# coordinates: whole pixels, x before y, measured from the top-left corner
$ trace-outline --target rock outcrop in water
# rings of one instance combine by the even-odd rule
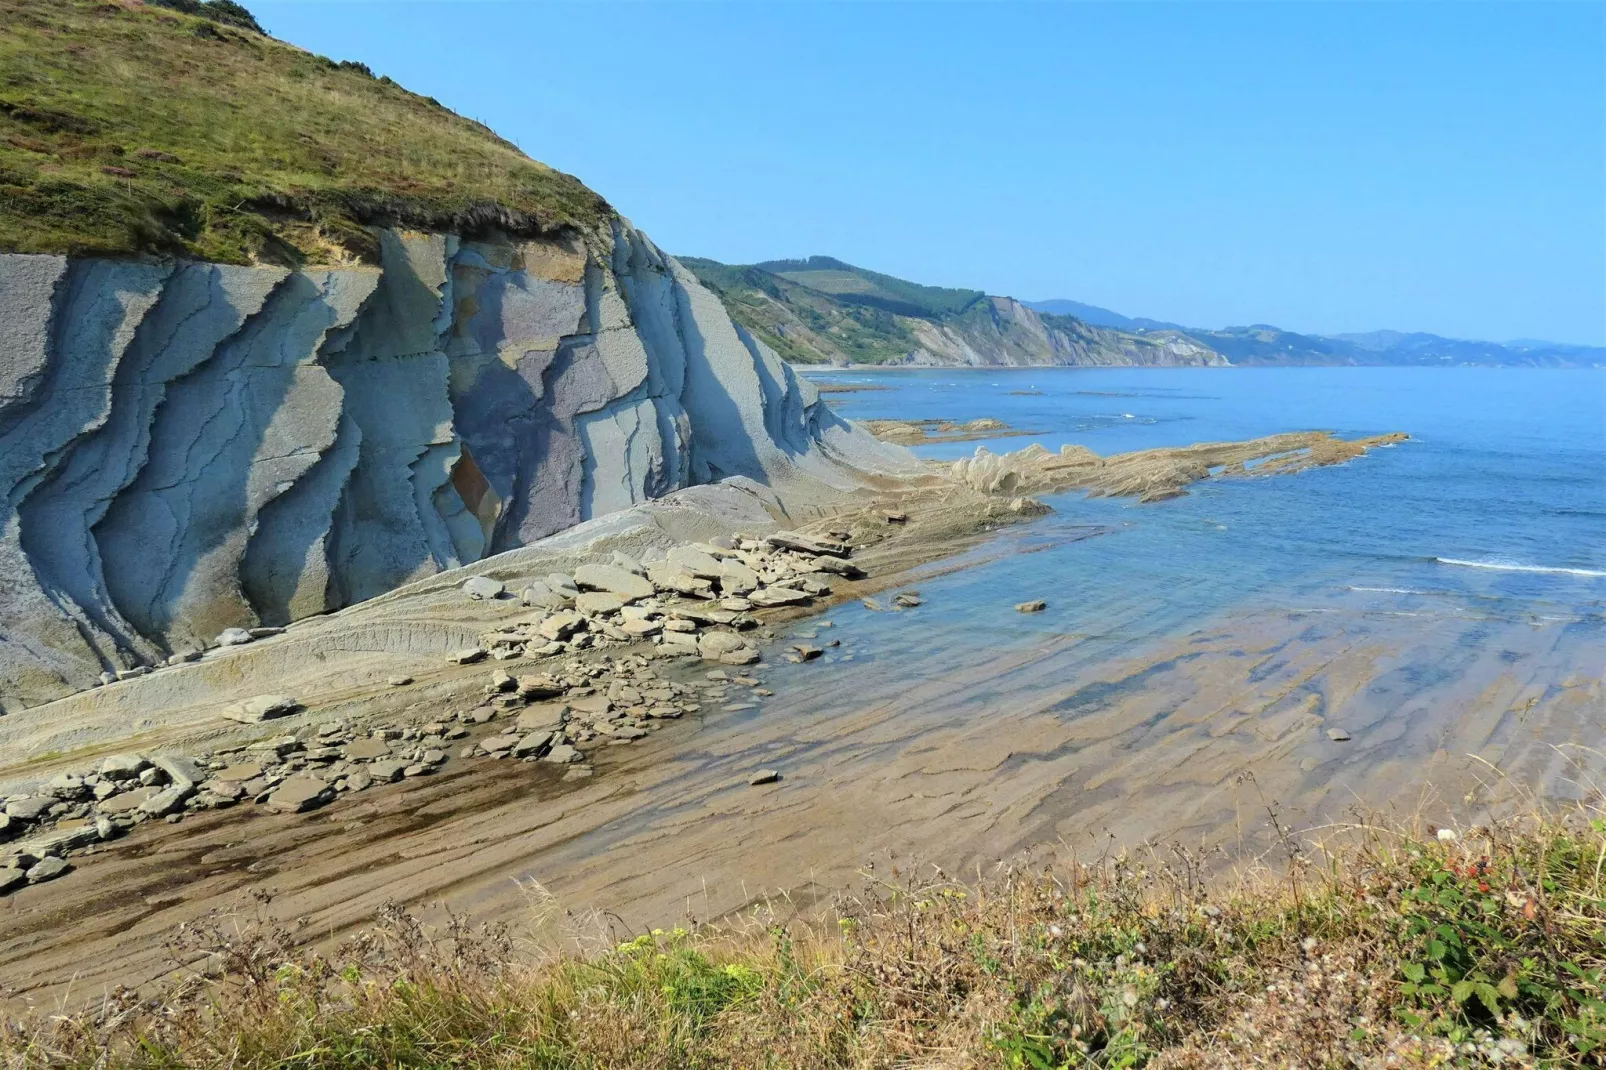
[[[467,241],[452,235],[382,231],[380,265],[302,268],[0,254],[0,711],[36,704],[212,643],[223,629],[272,626],[335,609],[685,486],[744,476],[784,495],[860,485],[866,470],[907,468],[910,458],[838,418],[767,348],[730,322],[716,298],[626,221],[599,233],[565,240]]]

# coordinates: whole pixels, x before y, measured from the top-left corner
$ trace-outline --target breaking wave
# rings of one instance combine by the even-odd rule
[[[1596,578],[1606,577],[1606,570],[1571,567],[1534,565],[1497,561],[1480,561],[1439,557],[1433,559],[1438,563],[1448,565],[1502,571],[1553,574],[1564,574]]]

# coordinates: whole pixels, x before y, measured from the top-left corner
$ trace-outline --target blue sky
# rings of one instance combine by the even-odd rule
[[[1606,4],[1149,4],[407,3],[247,1],[270,33],[337,59],[354,59],[491,126],[537,158],[580,177],[671,251],[738,262],[821,253],[922,282],[978,288],[1029,299],[1064,297],[1200,327],[1263,322],[1315,333],[1390,328],[1501,340],[1524,337],[1606,345]]]

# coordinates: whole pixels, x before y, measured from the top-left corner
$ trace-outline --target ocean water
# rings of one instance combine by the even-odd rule
[[[853,602],[793,627],[799,638],[839,640],[821,662],[793,666],[773,658],[766,672],[780,696],[738,716],[788,736],[804,758],[849,777],[904,767],[944,737],[957,749],[998,746],[1014,755],[988,777],[985,791],[1005,790],[1028,761],[1038,788],[1020,844],[1083,821],[1095,796],[1070,787],[1090,780],[1112,793],[1100,815],[1135,836],[1166,828],[1208,829],[1228,820],[1227,785],[1244,768],[1314,814],[1340,796],[1383,800],[1423,770],[1469,755],[1535,790],[1582,799],[1606,784],[1606,371],[1441,369],[1030,369],[810,372],[814,380],[887,388],[830,395],[837,410],[851,418],[998,418],[1033,435],[919,447],[932,459],[1076,442],[1102,454],[1320,428],[1353,437],[1404,430],[1412,439],[1344,464],[1294,475],[1197,483],[1184,498],[1148,504],[1069,493],[1047,498],[1052,515],[1003,529],[989,542],[916,578],[923,605],[907,612],[875,611]],[[886,793],[948,790],[906,777]],[[1121,794],[1092,768],[1123,769]],[[1016,602],[1045,598],[1046,612],[1019,614]],[[1327,740],[1334,727],[1354,737],[1340,748]],[[1169,796],[1150,777],[1173,778]]]
[[[949,607],[974,613],[989,588],[1050,598],[1051,614],[1023,624],[987,614],[988,621],[1010,633],[1048,628],[1104,631],[1139,613],[1127,633],[1137,640],[1249,603],[1304,604],[1319,595],[1402,595],[1452,611],[1540,621],[1549,618],[1598,628],[1606,602],[1606,370],[1322,369],[1099,369],[945,370],[814,373],[815,382],[883,386],[891,389],[830,395],[834,407],[850,418],[996,418],[1035,435],[919,447],[917,453],[942,460],[967,455],[979,445],[999,453],[1039,442],[1051,449],[1073,442],[1103,454],[1311,429],[1330,430],[1346,437],[1405,431],[1412,440],[1340,466],[1280,478],[1200,484],[1185,498],[1149,505],[1064,495],[1048,499],[1056,514],[1012,536],[1039,552],[1010,556],[939,582],[956,596]],[[1069,542],[1090,523],[1108,534]]]

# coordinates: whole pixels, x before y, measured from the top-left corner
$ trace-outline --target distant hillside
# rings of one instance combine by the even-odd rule
[[[377,240],[369,226],[396,226],[473,235],[493,228],[518,237],[595,224],[613,213],[605,202],[576,179],[539,163],[488,129],[355,63],[334,61],[264,36],[243,6],[227,1],[0,0],[0,252],[176,255],[227,263],[326,263],[378,258]]]
[[[1144,336],[1181,334],[1223,355],[1234,365],[1291,366],[1365,365],[1370,366],[1545,366],[1562,367],[1606,365],[1606,349],[1529,340],[1500,343],[1460,340],[1422,332],[1409,333],[1387,330],[1329,336],[1305,335],[1264,324],[1215,330],[1189,327],[1141,317],[1130,317],[1105,309],[1068,300],[1056,299],[1028,303],[1041,312],[1074,314],[1090,323],[1105,324]]]
[[[1151,331],[1137,334],[1096,325],[1075,317],[1039,312],[1012,298],[989,296],[979,291],[925,286],[823,257],[735,266],[697,257],[678,258],[721,298],[732,318],[794,363],[973,365],[1202,365],[1226,363],[1216,352],[1178,332]]]
[[[1124,330],[1131,330],[1141,325],[1136,320],[1105,308],[1067,299],[1054,299],[1052,300],[1023,302],[1030,307],[1040,312],[1074,317],[1093,325],[1111,327]]]

